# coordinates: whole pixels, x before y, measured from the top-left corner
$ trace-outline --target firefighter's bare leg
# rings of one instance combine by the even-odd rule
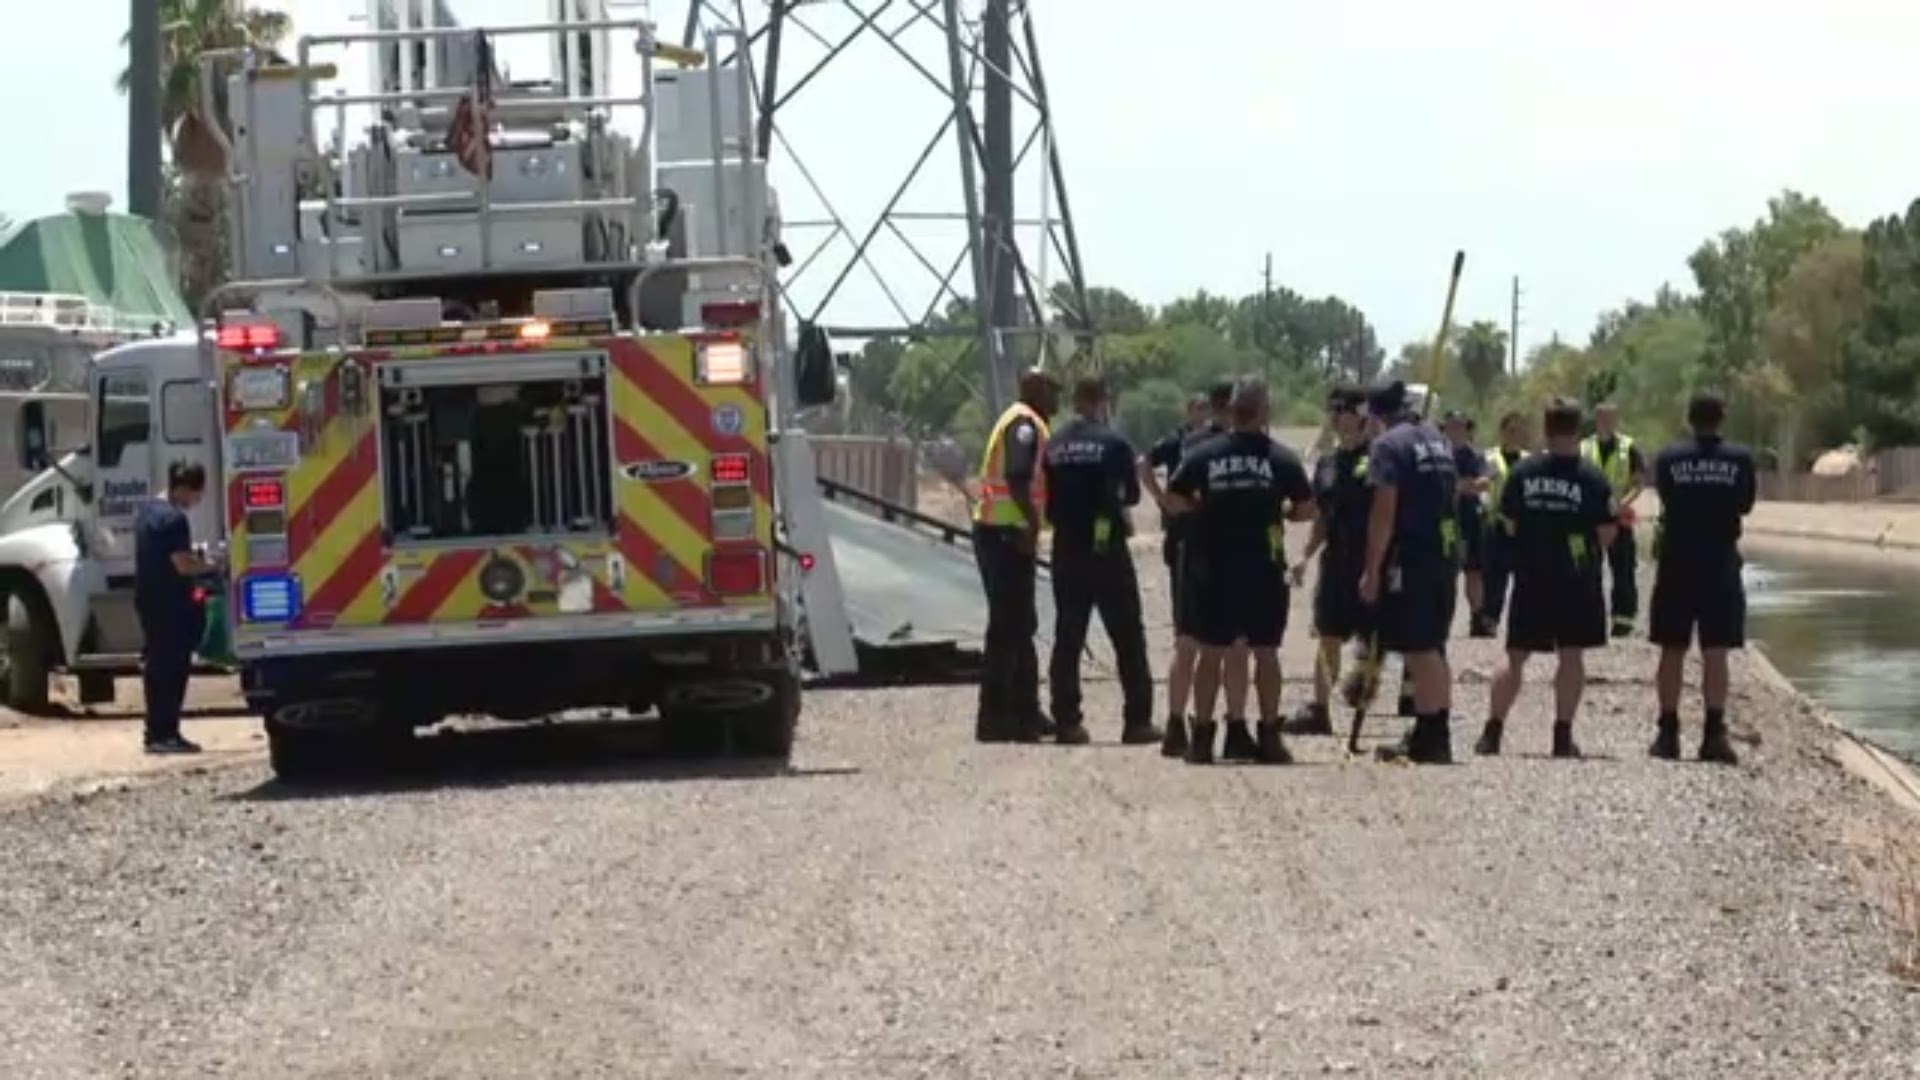
[[[1339,684],[1342,661],[1342,651],[1346,643],[1344,638],[1322,637],[1318,641],[1314,680],[1314,703],[1324,711],[1330,707],[1333,690]]]
[[[1214,745],[1217,726],[1213,718],[1229,649],[1222,647],[1200,646],[1197,650],[1193,676],[1194,716],[1190,732],[1190,740],[1185,752],[1186,761],[1193,764],[1210,764],[1214,758]]]

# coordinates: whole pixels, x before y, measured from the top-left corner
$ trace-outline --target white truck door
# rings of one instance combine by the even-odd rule
[[[95,639],[87,644],[90,653],[137,653],[142,641],[133,605],[134,563],[133,520],[141,504],[165,486],[154,483],[153,379],[145,369],[102,367],[91,378],[95,429],[92,434],[95,486],[88,546],[98,574],[91,574]]]
[[[213,394],[205,378],[198,373],[191,351],[183,357],[169,355],[155,365],[157,416],[157,437],[152,444],[152,488],[156,493],[165,491],[170,467],[177,463],[199,464],[207,476],[208,490],[204,499],[188,513],[194,543],[214,542],[225,535],[216,516],[220,505],[211,486],[217,483],[212,435],[216,429]]]

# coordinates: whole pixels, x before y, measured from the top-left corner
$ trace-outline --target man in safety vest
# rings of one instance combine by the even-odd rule
[[[1633,503],[1644,487],[1646,464],[1642,452],[1631,437],[1617,431],[1617,407],[1611,402],[1598,405],[1594,413],[1596,434],[1581,442],[1581,455],[1597,466],[1606,478],[1621,510],[1619,527],[1608,551],[1607,561],[1612,578],[1611,587],[1612,636],[1617,638],[1631,635],[1635,628],[1638,608],[1637,573],[1637,547],[1633,528],[1634,518]]]
[[[1501,494],[1512,469],[1527,457],[1524,417],[1519,412],[1509,412],[1500,419],[1498,448],[1486,456],[1488,487],[1486,499],[1487,513],[1494,516],[1485,534],[1483,605],[1474,615],[1474,636],[1491,637],[1496,634],[1503,618],[1508,588],[1513,570],[1510,539],[1499,517]]]
[[[1002,413],[989,436],[980,471],[980,497],[974,512],[974,547],[989,607],[975,738],[984,742],[1035,742],[1052,727],[1039,706],[1038,666],[1034,638],[1037,628],[1035,597],[1037,544],[1046,502],[1045,474],[1041,466],[1060,386],[1053,377],[1036,369],[1024,373],[1019,384],[1020,399]]]

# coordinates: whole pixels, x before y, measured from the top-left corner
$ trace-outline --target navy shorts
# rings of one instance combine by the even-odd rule
[[[1543,579],[1522,569],[1515,577],[1505,645],[1510,652],[1549,653],[1564,648],[1599,648],[1608,643],[1609,619],[1605,593],[1598,573],[1573,582],[1560,577]]]
[[[1323,559],[1320,564],[1314,597],[1314,631],[1321,638],[1345,640],[1357,637],[1366,632],[1369,622],[1367,609],[1360,596],[1359,583],[1362,572],[1360,567],[1336,566]]]
[[[1458,580],[1458,563],[1438,552],[1426,553],[1402,553],[1389,560],[1379,602],[1378,625],[1380,646],[1383,651],[1405,654],[1439,651],[1444,648],[1454,619]]]
[[[1273,648],[1281,645],[1288,619],[1291,597],[1283,567],[1269,563],[1259,567],[1227,569],[1199,559],[1189,563],[1184,587],[1187,630],[1202,646],[1225,647],[1242,642],[1253,648]]]
[[[1457,517],[1462,549],[1461,570],[1468,572],[1481,572],[1485,567],[1487,518],[1478,499],[1460,503]]]
[[[1664,648],[1686,648],[1693,644],[1696,633],[1702,649],[1743,648],[1745,643],[1746,597],[1741,576],[1742,562],[1737,556],[1717,570],[1702,571],[1698,565],[1669,567],[1664,561],[1657,570],[1650,604],[1649,641]]]

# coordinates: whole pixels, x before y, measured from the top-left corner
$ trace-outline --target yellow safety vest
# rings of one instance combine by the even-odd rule
[[[1497,512],[1500,504],[1501,495],[1512,467],[1507,461],[1504,451],[1497,447],[1486,456],[1492,471],[1492,477],[1487,494],[1488,502],[1491,508]],[[1522,451],[1519,460],[1525,460],[1526,452]]]
[[[1633,481],[1631,462],[1634,443],[1631,437],[1622,434],[1616,436],[1616,446],[1613,455],[1603,462],[1601,458],[1598,438],[1590,437],[1581,442],[1581,454],[1603,472],[1615,496],[1619,497],[1625,493]]]
[[[974,521],[982,525],[1006,527],[1023,527],[1027,525],[1024,513],[1012,497],[1012,488],[1005,474],[1005,436],[1012,424],[1022,419],[1031,420],[1038,433],[1038,443],[1034,449],[1034,467],[1028,493],[1036,511],[1044,514],[1046,497],[1045,470],[1042,463],[1050,430],[1044,418],[1023,402],[1015,402],[1002,413],[989,437],[980,468],[980,499],[975,508]]]

